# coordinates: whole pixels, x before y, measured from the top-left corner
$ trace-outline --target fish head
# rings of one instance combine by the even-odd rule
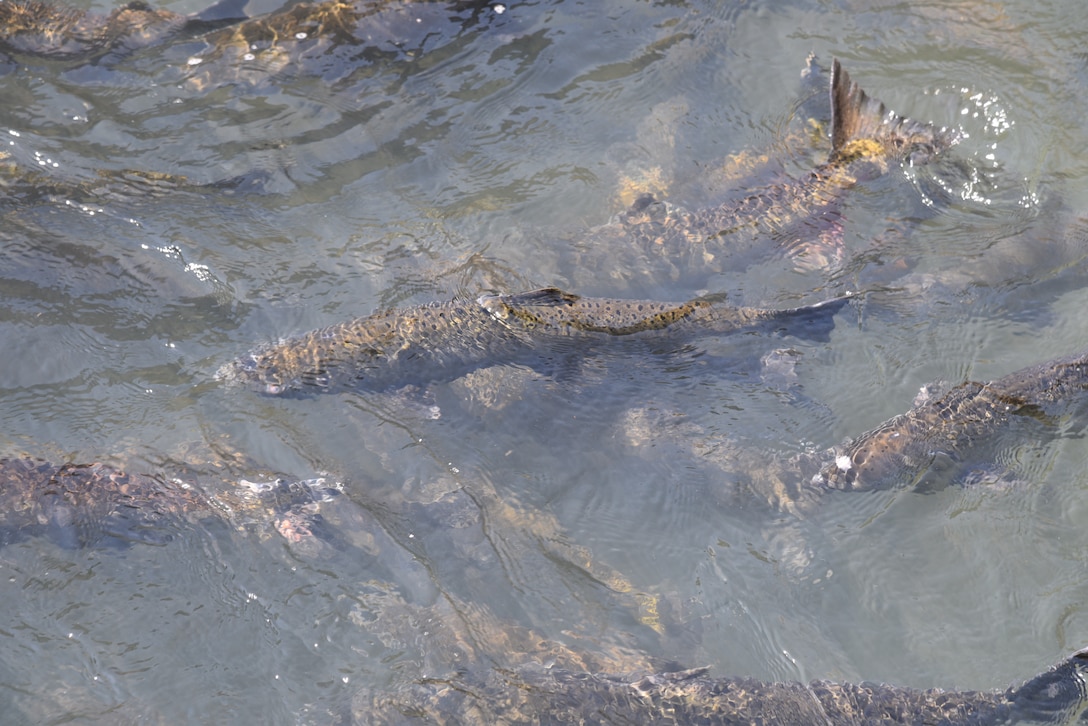
[[[263,394],[278,396],[300,387],[301,381],[285,374],[285,369],[275,363],[275,357],[259,352],[253,352],[222,366],[216,374],[216,379],[230,383],[239,384]]]
[[[841,449],[836,449],[834,459],[814,478],[814,482],[830,488],[854,491],[862,491],[886,487],[898,476],[916,465],[912,451],[916,444],[916,438],[903,431],[895,418],[885,426],[863,436]]]
[[[1083,723],[1088,706],[1088,647],[1074,653],[1065,661],[1030,680],[1017,689],[1010,690],[1009,697],[1013,703],[1017,722],[1060,724]]]

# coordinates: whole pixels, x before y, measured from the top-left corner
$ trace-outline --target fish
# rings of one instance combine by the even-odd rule
[[[576,280],[578,268],[624,280],[649,273],[698,283],[722,271],[737,271],[776,255],[786,255],[800,270],[831,270],[843,262],[841,205],[848,192],[860,183],[882,176],[897,164],[922,165],[930,162],[960,140],[957,133],[892,112],[880,101],[869,96],[835,58],[832,64],[828,91],[831,104],[831,151],[825,162],[798,177],[787,176],[766,186],[738,189],[717,205],[691,210],[646,193],[608,223],[571,240],[573,247],[571,278]]]
[[[141,0],[134,0],[105,14],[90,12],[72,7],[34,0],[5,0],[0,6],[0,48],[19,54],[63,60],[92,60],[110,55],[119,55],[159,43],[182,34],[187,27],[203,26],[199,16],[190,16],[163,9],[155,9]]]
[[[408,0],[327,0],[289,4],[285,9],[251,18],[244,13],[244,0],[221,0],[200,13],[184,14],[154,8],[142,0],[134,0],[105,14],[38,0],[6,0],[0,3],[0,49],[19,55],[75,63],[115,61],[137,50],[174,41],[191,41],[204,47],[184,58],[187,85],[194,90],[205,90],[218,85],[246,80],[256,83],[287,67],[302,66],[304,58],[314,58],[321,67],[321,56],[341,45],[350,47],[357,65],[388,57],[418,57],[426,43],[428,50],[437,44],[434,36],[472,24],[479,16],[498,17],[484,0],[449,0],[445,2],[412,2]]]
[[[219,519],[244,527],[269,525],[289,543],[303,549],[317,549],[317,534],[323,534],[319,512],[322,503],[340,494],[338,489],[323,478],[300,480],[278,478],[266,481],[239,480],[234,486],[205,489],[192,481],[131,472],[101,462],[58,464],[28,456],[0,457],[0,545],[35,536],[45,536],[60,545],[72,549],[131,543],[166,544],[176,526],[185,521]]]
[[[645,450],[644,442],[653,439],[657,451],[670,442],[706,466],[706,479],[721,482],[716,492],[729,502],[755,502],[802,518],[826,504],[826,498],[844,492],[905,491],[930,492],[948,486],[986,486],[1004,488],[1022,485],[1019,471],[997,464],[995,456],[1008,441],[1036,440],[1057,437],[1060,424],[1075,425],[1088,420],[1088,349],[1030,366],[991,381],[967,381],[919,396],[909,409],[837,445],[781,455],[707,432],[697,425],[680,423],[676,415],[666,418],[631,416],[625,433],[635,450]]]
[[[802,307],[772,310],[727,305],[721,297],[703,297],[680,303],[583,297],[555,288],[506,295],[486,294],[476,297],[387,311],[320,329],[256,351],[220,369],[218,379],[244,383],[266,394],[337,391],[350,387],[375,391],[452,380],[476,369],[499,364],[518,364],[544,368],[558,352],[576,357],[597,353],[602,345],[633,339],[648,341],[685,340],[693,337],[755,331],[783,332],[820,339],[833,327],[833,317],[853,296],[845,295]]]
[[[976,450],[992,441],[996,435],[1016,422],[1031,420],[1052,421],[1054,416],[1082,399],[1088,388],[1088,350],[1018,370],[990,382],[965,381],[940,395],[924,401],[834,451],[832,461],[813,477],[813,483],[827,489],[858,491],[891,488],[923,471],[940,458],[962,469],[974,463]]]
[[[854,684],[825,681],[799,682],[770,682],[747,678],[714,678],[706,667],[638,676],[615,676],[536,666],[425,678],[391,694],[375,694],[366,705],[365,721],[377,724],[456,723],[460,713],[473,722],[496,724],[652,724],[775,724],[779,726],[860,726],[868,724],[932,724],[984,726],[1017,723],[1061,725],[1079,723],[1088,706],[1084,683],[1088,677],[1088,649],[1084,649],[1021,685],[998,691],[923,690],[869,682]]]

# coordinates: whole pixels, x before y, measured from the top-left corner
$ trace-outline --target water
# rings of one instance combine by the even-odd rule
[[[867,679],[921,687],[1001,688],[1088,644],[1084,518],[1088,497],[1082,427],[1072,419],[1048,436],[1003,441],[994,458],[1017,473],[1018,486],[831,496],[800,518],[735,494],[729,451],[778,456],[834,445],[908,408],[919,387],[934,380],[988,379],[1084,347],[1083,227],[1074,220],[1086,201],[1084,20],[1078,2],[841,3],[517,3],[456,24],[428,9],[426,41],[389,22],[405,45],[342,45],[275,73],[268,54],[237,80],[200,76],[206,43],[184,39],[89,65],[23,57],[0,64],[0,138],[15,168],[0,208],[0,412],[5,448],[63,461],[114,461],[151,474],[197,469],[209,487],[273,474],[340,481],[345,494],[324,513],[341,544],[312,556],[291,548],[266,521],[241,530],[215,519],[174,527],[170,543],[66,549],[40,537],[0,549],[0,714],[9,722],[330,723],[365,716],[366,695],[456,668],[455,651],[506,667],[534,657],[510,633],[519,627],[618,669],[666,662],[770,679]],[[275,400],[215,383],[215,370],[254,345],[386,307],[553,284],[582,293],[675,300],[720,290],[749,305],[780,306],[877,283],[905,289],[872,297],[841,316],[829,343],[767,338],[708,342],[680,355],[599,357],[551,379],[520,369],[494,369],[423,392]],[[801,69],[808,53],[837,58],[865,88],[900,113],[962,131],[949,159],[922,169],[899,169],[849,195],[843,237],[854,261],[834,276],[774,262],[712,276],[696,291],[668,279],[631,289],[605,271],[570,266],[570,240],[622,210],[624,195],[646,187],[688,206],[706,205],[736,183],[734,155],[753,151],[793,174],[819,163],[827,149],[803,134]],[[755,361],[774,348],[794,349],[795,376],[763,374]],[[181,13],[203,9],[193,1],[165,6]]]

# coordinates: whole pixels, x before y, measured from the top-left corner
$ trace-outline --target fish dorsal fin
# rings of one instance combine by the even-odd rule
[[[502,302],[512,307],[525,306],[543,306],[547,307],[568,306],[576,302],[581,297],[554,287],[548,287],[516,294],[501,296]]]
[[[701,295],[689,301],[692,304],[711,304],[718,305],[726,302],[728,298],[727,292],[714,292]]]
[[[551,287],[519,293],[506,295],[492,294],[481,295],[477,301],[491,316],[500,321],[505,321],[511,317],[534,316],[527,310],[531,308],[571,306],[578,300],[579,296]]]
[[[838,60],[834,58],[831,72],[830,93],[832,112],[832,162],[848,162],[858,158],[890,157],[909,158],[912,163],[923,163],[957,141],[955,134],[889,111],[883,103],[870,97],[845,71]]]

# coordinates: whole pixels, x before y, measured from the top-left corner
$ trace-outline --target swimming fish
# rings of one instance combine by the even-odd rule
[[[784,330],[801,336],[824,337],[833,324],[832,317],[851,297],[845,296],[798,308],[771,310],[726,305],[721,298],[699,298],[683,303],[581,297],[555,288],[546,288],[513,295],[487,295],[382,312],[315,331],[254,352],[220,370],[220,378],[244,382],[269,395],[295,391],[328,391],[350,386],[378,390],[437,381],[449,381],[475,369],[498,364],[546,365],[556,354],[589,355],[599,351],[600,346],[629,339],[647,340],[686,339],[701,335]]]
[[[187,481],[128,472],[105,464],[55,464],[28,457],[0,458],[0,544],[43,533],[62,546],[75,548],[93,546],[109,541],[125,544],[136,542],[163,544],[176,524],[188,520],[220,518],[241,526],[252,522],[262,526],[271,524],[289,543],[307,545],[320,526],[320,504],[339,494],[337,488],[325,485],[325,479],[256,481],[241,480],[232,486],[221,487],[214,493]]]
[[[1088,674],[1087,648],[1019,686],[997,691],[922,690],[868,682],[854,684],[825,681],[799,682],[770,682],[747,678],[714,678],[704,667],[640,676],[611,676],[536,665],[515,669],[491,669],[482,674],[467,669],[453,676],[425,678],[398,693],[377,695],[364,705],[367,722],[385,724],[450,722],[450,714],[472,714],[472,721],[493,724],[718,724],[723,725],[750,724],[860,726],[871,724],[934,724],[984,726],[1019,723],[1062,725],[1080,723],[1088,705],[1084,684]]]
[[[857,438],[837,451],[833,461],[825,466],[813,481],[823,487],[858,491],[886,487],[910,474],[924,470],[940,456],[960,465],[970,465],[972,449],[992,439],[994,435],[1017,420],[1043,419],[1076,402],[1088,388],[1088,350],[1026,368],[990,382],[967,381],[932,399],[923,402]]]
[[[786,177],[763,187],[740,189],[718,205],[691,210],[646,194],[610,222],[573,239],[573,266],[625,279],[633,275],[658,274],[674,279],[703,281],[716,272],[735,271],[782,253],[803,269],[827,269],[843,262],[841,204],[846,194],[860,182],[882,176],[897,163],[921,165],[929,162],[959,139],[953,131],[918,122],[888,110],[883,103],[868,96],[835,59],[832,65],[829,87],[831,107],[831,151],[827,160],[800,177]]]

